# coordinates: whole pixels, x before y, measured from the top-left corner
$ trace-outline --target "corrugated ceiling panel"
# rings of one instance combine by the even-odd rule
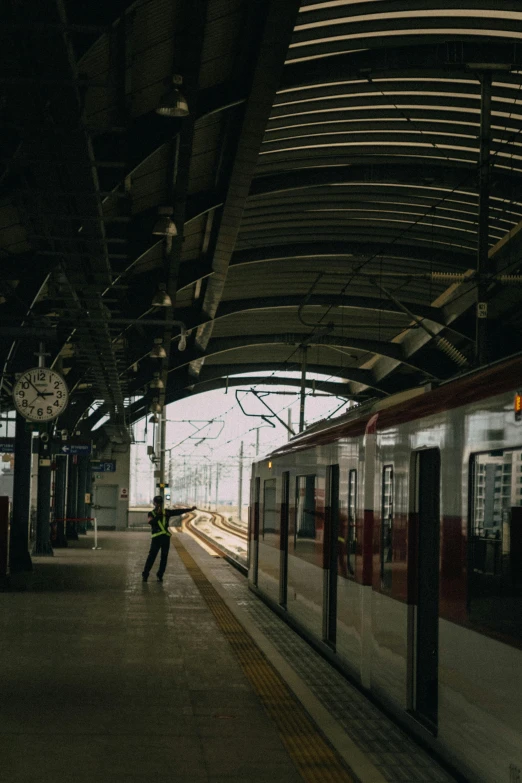
[[[136,214],[164,202],[168,193],[167,180],[171,155],[170,144],[165,144],[157,150],[138,168],[132,176],[132,213]]]
[[[213,338],[249,334],[268,334],[286,332],[309,334],[311,329],[303,325],[297,314],[297,308],[276,308],[245,311],[215,320]],[[411,321],[408,316],[398,313],[381,314],[352,308],[333,308],[328,315],[328,323],[334,323],[345,337],[351,335],[361,337],[361,330],[364,330],[364,337],[386,340],[390,340]],[[315,323],[324,315],[325,307],[307,307],[307,319]]]
[[[133,267],[132,272],[132,276],[143,274],[158,267],[163,262],[163,246],[161,242],[155,243],[157,244],[152,245],[150,249],[140,257]]]
[[[365,262],[348,263],[337,263],[332,259],[326,259],[321,263],[316,260],[298,259],[294,261],[286,261],[284,265],[277,261],[266,262],[230,268],[222,301],[239,299],[249,295],[262,297],[267,296],[280,296],[282,292],[292,292],[293,296],[305,295],[313,288],[314,293],[324,295],[337,295],[349,284],[346,294],[368,297],[381,297],[380,291],[367,278],[374,274],[379,281],[379,273],[398,273],[398,277],[390,279],[385,276],[381,279],[383,285],[391,285],[398,296],[406,291],[408,301],[420,303],[433,300],[447,288],[447,283],[434,283],[405,276],[408,271],[407,265],[388,262],[383,270],[378,258],[371,264],[365,264],[359,275],[354,271]],[[410,272],[415,273],[417,264],[413,261]],[[318,282],[318,274],[323,275]]]
[[[185,229],[182,254],[181,257],[182,261],[193,260],[199,258],[201,250],[202,238],[203,233],[206,220],[206,216],[202,216],[186,225]]]
[[[138,116],[154,110],[157,106],[162,96],[169,87],[168,77],[172,73],[173,53],[173,44],[171,38],[145,50],[135,57],[132,79],[132,115]]]
[[[0,249],[15,254],[29,251],[31,247],[27,240],[27,236],[25,228],[21,225],[18,210],[10,204],[4,202],[0,207]]]
[[[231,78],[235,58],[240,47],[240,32],[243,25],[245,0],[221,0],[211,3],[208,18],[210,23],[204,43],[201,62],[200,79],[200,88],[209,87]]]
[[[175,309],[187,308],[191,306],[194,301],[194,297],[195,285],[191,285],[191,286],[181,290],[176,293],[175,305]]]

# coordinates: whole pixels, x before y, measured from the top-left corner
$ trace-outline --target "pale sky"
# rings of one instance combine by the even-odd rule
[[[251,462],[255,459],[256,443],[256,429],[259,428],[259,457],[288,440],[288,431],[273,417],[274,428],[258,417],[245,416],[236,399],[236,389],[232,387],[227,392],[218,390],[195,396],[167,405],[167,472],[171,461],[171,502],[190,504],[203,501],[205,494],[214,502],[216,465],[220,465],[219,500],[236,504],[239,492],[239,452],[242,441],[244,449],[243,490],[243,504],[248,503],[248,486]],[[143,420],[135,426],[135,439],[140,442],[131,447],[131,504],[147,504],[154,493],[153,467],[147,455],[147,445],[151,445],[153,425],[149,424],[146,439]],[[264,399],[273,410],[287,423],[290,408],[294,431],[298,430],[299,412],[299,387],[256,385],[256,391],[270,392]],[[305,419],[308,425],[329,415],[341,405],[336,417],[347,410],[348,402],[332,396],[314,396],[308,391],[305,407]],[[248,390],[246,383],[237,389],[239,400],[247,413],[270,412]],[[209,484],[209,470],[212,475],[210,482],[211,488],[205,493],[202,483]],[[196,479],[200,485],[197,498],[194,497]],[[174,487],[183,477],[183,487]],[[299,373],[286,373],[290,377],[298,377]],[[285,390],[289,395],[274,394]]]

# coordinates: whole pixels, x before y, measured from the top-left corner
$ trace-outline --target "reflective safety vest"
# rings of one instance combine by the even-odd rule
[[[152,537],[156,537],[162,535],[166,535],[170,537],[172,535],[168,529],[168,525],[166,515],[164,512],[161,516],[153,514],[151,519],[152,529],[159,528],[156,532],[152,532]]]

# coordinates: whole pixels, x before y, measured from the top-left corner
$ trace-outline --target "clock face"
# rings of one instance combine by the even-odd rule
[[[46,368],[33,368],[23,373],[17,381],[13,390],[14,403],[16,408],[24,418],[36,422],[46,422],[54,419],[64,411],[68,403],[68,388],[62,376],[53,370]]]

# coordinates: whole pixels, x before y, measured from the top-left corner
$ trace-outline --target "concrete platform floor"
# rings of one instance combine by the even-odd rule
[[[49,557],[34,558],[34,571],[27,590],[0,593],[0,780],[12,783],[133,783],[177,783],[192,782],[293,783],[302,780],[275,726],[239,665],[237,658],[173,546],[163,584],[157,583],[153,572],[145,585],[140,579],[151,536],[142,532],[101,533],[100,550],[92,551],[92,534]],[[389,730],[396,735],[397,758],[371,759],[328,712],[270,642],[270,628],[282,645],[306,644],[246,589],[245,580],[226,562],[210,555],[186,534],[176,534],[229,606],[242,615],[247,628],[267,655],[272,658],[312,715],[326,726],[329,737],[364,783],[381,783],[385,780],[452,780],[390,723]],[[397,770],[410,768],[410,777],[396,777]],[[340,683],[333,683],[338,706]],[[377,728],[382,742],[384,716]],[[364,699],[356,690],[351,698]]]

